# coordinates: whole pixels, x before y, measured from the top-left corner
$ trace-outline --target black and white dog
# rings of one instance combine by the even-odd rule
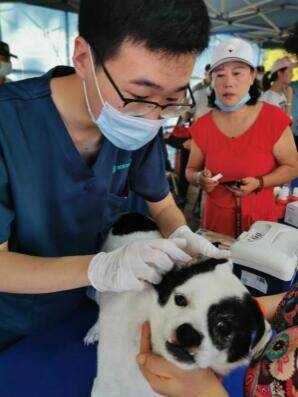
[[[224,259],[207,259],[188,267],[174,269],[165,275],[160,284],[150,286],[142,292],[102,293],[100,297],[100,318],[84,339],[88,344],[99,338],[98,357],[98,374],[93,386],[92,397],[147,397],[158,396],[151,389],[138,369],[135,358],[139,348],[141,324],[146,320],[150,321],[153,351],[180,367],[186,369],[211,367],[217,374],[226,374],[233,369],[248,362],[250,358],[260,353],[265,347],[271,336],[271,328],[263,316],[258,305],[238,278],[233,274],[231,261]],[[148,218],[138,214],[126,214],[119,219],[112,229],[105,244],[104,250],[110,251],[131,241],[161,237],[154,222]]]

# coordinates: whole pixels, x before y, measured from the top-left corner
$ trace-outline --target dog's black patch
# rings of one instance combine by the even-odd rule
[[[265,325],[263,316],[255,300],[251,298],[247,293],[243,299],[235,298],[229,298],[222,301],[220,303],[211,305],[208,312],[208,326],[211,339],[218,350],[223,350],[227,349],[228,353],[228,362],[234,362],[246,356],[249,352],[250,348],[255,346],[261,338],[265,330]]]
[[[194,328],[191,324],[185,323],[186,324],[181,324],[176,330],[176,336],[178,344],[184,348],[199,347],[202,341],[203,337],[203,335]]]
[[[143,215],[139,213],[126,213],[121,216],[112,227],[112,234],[115,235],[120,236],[128,234],[135,232],[139,232],[156,231],[158,230],[156,223],[150,218]]]
[[[189,279],[198,274],[209,272],[214,270],[217,265],[227,262],[227,259],[219,259],[211,258],[205,261],[195,264],[191,266],[178,269],[174,269],[167,273],[165,275],[160,283],[156,285],[153,285],[158,294],[158,301],[161,306],[163,306],[167,303],[170,296],[174,289],[179,286],[185,283]]]

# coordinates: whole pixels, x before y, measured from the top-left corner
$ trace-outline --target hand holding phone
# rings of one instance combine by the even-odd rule
[[[234,188],[238,188],[239,189],[243,184],[241,180],[232,180],[234,181],[230,181],[222,182],[223,185]]]

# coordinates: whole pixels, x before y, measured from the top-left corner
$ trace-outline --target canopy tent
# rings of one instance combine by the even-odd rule
[[[208,7],[212,23],[212,34],[225,33],[233,34],[253,41],[263,47],[280,47],[289,33],[289,29],[298,21],[298,0],[206,0],[205,1]]]
[[[78,10],[79,0],[29,0],[25,0],[21,1],[17,0],[0,0],[0,3],[13,2],[18,2],[39,6],[43,6],[49,8],[51,8],[64,11],[75,12]]]
[[[298,0],[204,0],[208,8],[212,23],[212,34],[233,34],[253,41],[263,47],[272,48],[281,46],[290,29],[298,19]],[[77,11],[80,0],[24,0],[23,3],[31,4],[73,12]],[[0,0],[1,3],[6,1]]]

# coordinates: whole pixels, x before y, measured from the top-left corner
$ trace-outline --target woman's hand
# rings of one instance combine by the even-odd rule
[[[221,397],[228,397],[220,381],[214,373],[210,369],[181,370],[166,360],[156,355],[152,354],[150,346],[150,328],[149,323],[144,323],[142,329],[140,353],[137,358],[137,360],[140,370],[154,391],[159,394],[169,397],[208,397],[212,396]]]
[[[226,186],[226,188],[230,191],[237,197],[241,197],[246,196],[260,187],[260,180],[254,177],[246,177],[241,180],[241,184],[240,187],[232,186]]]
[[[218,181],[214,181],[211,179],[212,175],[212,174],[209,169],[204,169],[200,174],[199,180],[199,184],[203,190],[207,192],[208,193],[214,190],[214,188],[218,186],[219,184],[219,182]]]

